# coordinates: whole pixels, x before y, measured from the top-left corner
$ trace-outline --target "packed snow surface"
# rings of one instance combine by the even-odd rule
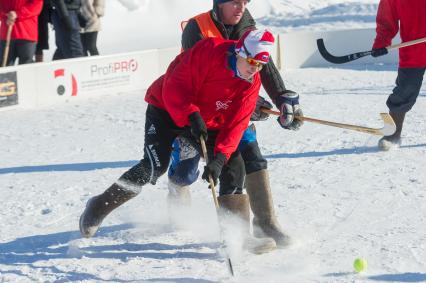
[[[206,182],[199,180],[191,187],[192,201],[191,217],[182,218],[180,227],[170,227],[166,199],[168,178],[162,177],[157,184],[144,187],[140,195],[109,215],[94,238],[82,239],[78,230],[78,220],[89,198],[102,192],[126,170],[142,158],[144,139],[145,91],[72,100],[67,103],[36,109],[17,109],[0,112],[0,188],[2,199],[0,210],[0,282],[343,282],[426,282],[426,138],[425,83],[416,105],[407,115],[401,148],[387,152],[377,151],[378,136],[309,123],[296,132],[281,129],[273,116],[267,121],[256,123],[260,147],[268,163],[276,211],[283,228],[294,240],[290,247],[262,255],[253,255],[239,249],[237,245],[230,245],[228,252],[234,265],[236,277],[230,278],[223,255],[219,248],[220,236],[212,198]],[[378,65],[288,70],[282,73],[287,88],[300,92],[303,110],[306,116],[333,121],[378,128],[383,126],[378,113],[387,111],[385,102],[394,85],[397,66]],[[107,1],[107,15],[104,21],[104,30],[100,35],[103,48],[113,51],[155,47],[157,38],[164,38],[165,45],[179,38],[170,31],[170,25],[178,25],[178,21],[209,8],[211,1],[168,0],[142,1]],[[255,12],[258,22],[277,31],[299,29],[373,26],[377,1],[291,0],[253,0],[249,7]],[[368,269],[359,275],[353,271],[352,263],[357,256],[368,260]],[[119,34],[107,30],[129,29]],[[146,34],[148,22],[152,31]]]

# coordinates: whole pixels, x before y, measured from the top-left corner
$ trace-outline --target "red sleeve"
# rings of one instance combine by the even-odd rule
[[[251,115],[254,110],[258,96],[261,83],[259,75],[258,75],[252,86],[244,94],[240,96],[241,98],[233,101],[225,118],[224,127],[220,130],[216,140],[215,149],[215,153],[220,152],[224,154],[228,160],[233,152],[236,150],[244,132],[247,128],[250,120]]]
[[[25,5],[15,11],[17,15],[17,21],[22,20],[36,16],[38,16],[41,12],[43,5],[43,0],[30,0],[32,1],[27,1]]]
[[[380,48],[390,46],[392,42],[392,40],[398,32],[399,28],[399,21],[398,14],[396,8],[395,0],[381,0],[379,4],[376,20],[376,37],[373,44],[373,48]]]
[[[198,91],[201,87],[207,75],[209,68],[210,56],[211,56],[214,44],[210,38],[199,42],[192,48],[182,54],[182,61],[171,71],[166,73],[165,81],[162,94],[165,107],[168,112],[177,126],[182,127],[189,124],[188,117],[192,112],[200,111],[198,107],[193,103],[197,101]]]
[[[0,25],[7,20],[7,11],[4,11],[2,6],[0,3]]]

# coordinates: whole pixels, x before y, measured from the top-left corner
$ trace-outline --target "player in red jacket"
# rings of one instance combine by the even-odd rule
[[[426,67],[426,43],[419,44],[399,49],[399,62],[398,75],[396,81],[396,86],[386,102],[390,113],[396,123],[397,129],[393,135],[383,137],[379,142],[379,148],[386,151],[395,146],[399,145],[401,141],[401,133],[405,115],[414,105],[419,94],[423,79]],[[391,41],[399,31],[402,42],[412,41],[413,40],[426,37],[426,2],[423,0],[380,0],[376,21],[377,25],[376,31],[377,33],[373,46],[374,51],[373,56],[379,56],[388,52],[385,47],[391,45]]]
[[[1,0],[0,5],[0,18],[1,22],[0,31],[0,54],[3,56],[6,40],[8,27],[12,26],[12,30],[8,56],[6,64],[9,66],[14,64],[17,58],[19,59],[19,64],[32,63],[38,38],[38,15],[40,14],[43,4],[43,0]]]
[[[240,152],[236,150],[244,131],[248,126],[252,112],[254,111],[261,84],[259,71],[269,60],[274,40],[273,35],[267,31],[252,30],[246,33],[238,42],[216,38],[203,39],[191,49],[178,56],[170,65],[166,73],[154,82],[148,90],[145,99],[149,103],[146,113],[144,158],[136,165],[126,172],[109,188],[102,194],[89,200],[80,220],[80,231],[84,237],[90,237],[94,235],[106,215],[119,206],[139,193],[142,186],[148,183],[155,184],[158,178],[165,173],[169,164],[173,140],[179,135],[183,135],[191,139],[197,146],[202,136],[207,142],[209,161],[201,177],[207,181],[210,174],[215,183],[220,179],[219,204],[224,208],[246,218],[249,212],[248,198],[242,191],[244,179],[244,165]],[[245,242],[247,249],[257,253],[275,246],[275,242],[270,238],[266,241],[249,237],[247,230]],[[249,224],[248,219],[244,219],[247,228]]]

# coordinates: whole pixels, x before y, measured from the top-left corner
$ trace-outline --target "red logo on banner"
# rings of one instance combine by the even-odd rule
[[[71,82],[71,96],[77,96],[78,87],[76,77],[72,74],[69,75]],[[54,77],[55,79],[64,78],[66,79],[65,69],[58,69],[54,71]],[[64,84],[60,84],[57,88],[57,94],[62,96],[63,95],[65,94],[67,90],[65,85]]]

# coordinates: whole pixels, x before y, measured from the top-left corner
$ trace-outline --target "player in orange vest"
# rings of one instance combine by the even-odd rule
[[[267,162],[261,153],[256,138],[255,129],[253,123],[245,132],[238,148],[242,155],[245,162],[246,173],[245,184],[254,216],[253,221],[253,231],[255,236],[273,238],[276,242],[278,247],[284,247],[288,245],[290,240],[289,236],[283,232],[275,214],[267,167]],[[243,0],[215,0],[212,10],[198,15],[183,23],[182,47],[185,51],[190,48],[201,39],[209,37],[217,37],[238,40],[245,31],[255,28],[256,24],[246,7],[249,1]],[[187,207],[190,203],[189,185],[196,181],[198,174],[198,163],[200,158],[195,149],[191,149],[191,144],[182,137],[178,137],[174,143],[174,148],[171,165],[169,169],[169,192],[168,196],[171,220],[179,225],[180,219],[178,211],[185,213]],[[297,130],[303,123],[293,118],[294,114],[303,115],[298,102],[298,94],[286,89],[282,79],[271,59],[260,72],[262,85],[272,100],[281,111],[278,121],[283,128]],[[272,108],[271,104],[259,96],[256,110],[252,116],[252,121],[266,120],[268,116],[260,111],[260,107]]]

